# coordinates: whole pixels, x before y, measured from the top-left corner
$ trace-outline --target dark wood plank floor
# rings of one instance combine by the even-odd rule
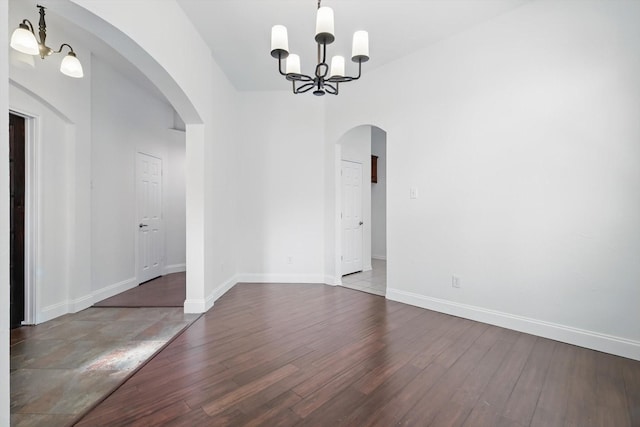
[[[381,297],[343,288],[318,285],[238,284],[220,299],[213,308],[100,405],[77,424],[83,426],[119,425],[224,426],[393,426],[640,426],[640,366],[639,362],[385,300]]]
[[[186,296],[186,273],[182,272],[165,275],[141,284],[136,287],[94,304],[95,307],[183,307]]]

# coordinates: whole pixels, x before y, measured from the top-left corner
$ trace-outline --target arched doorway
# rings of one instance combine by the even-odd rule
[[[191,25],[183,15],[175,12],[179,6],[171,2],[153,4],[158,22],[132,22],[129,17],[145,13],[150,2],[141,2],[131,5],[125,10],[116,5],[82,0],[56,2],[55,12],[106,42],[146,76],[170,103],[185,124],[186,156],[186,191],[187,257],[186,262],[187,276],[185,312],[204,312],[213,305],[212,290],[206,288],[213,287],[212,272],[207,266],[204,257],[215,242],[205,239],[205,224],[211,221],[204,211],[212,204],[205,201],[211,197],[205,162],[213,155],[205,142],[213,140],[211,120],[214,102],[211,96],[211,77],[214,67],[212,58],[194,53],[205,49],[188,49],[179,59],[168,52],[182,51],[185,45],[204,47],[204,41],[195,33],[179,29]],[[174,37],[163,41],[151,35],[159,25],[176,28]]]
[[[387,180],[386,155],[386,132],[377,126],[361,125],[348,130],[336,143],[335,169],[336,173],[335,198],[336,214],[335,235],[336,267],[335,271],[336,283],[343,286],[383,296],[386,294],[386,184]]]

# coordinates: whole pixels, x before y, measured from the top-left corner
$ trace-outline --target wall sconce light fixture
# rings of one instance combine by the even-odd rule
[[[36,38],[33,26],[29,20],[25,19],[20,23],[18,28],[13,32],[9,46],[18,51],[30,55],[39,55],[42,59],[54,53],[61,53],[64,47],[68,47],[70,51],[63,59],[60,66],[60,71],[65,75],[76,78],[83,78],[83,72],[82,66],[71,46],[65,42],[61,45],[59,50],[55,51],[45,44],[46,36],[45,7],[38,5],[40,17],[39,24],[39,35],[40,41],[38,42]]]

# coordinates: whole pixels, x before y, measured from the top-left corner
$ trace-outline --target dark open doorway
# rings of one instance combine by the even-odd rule
[[[25,144],[25,118],[9,113],[9,141],[10,147],[9,152],[10,174],[10,328],[20,327],[25,317],[25,225],[25,159],[26,155]]]

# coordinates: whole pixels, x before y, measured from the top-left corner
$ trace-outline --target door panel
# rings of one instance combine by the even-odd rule
[[[138,219],[137,224],[139,248],[138,258],[139,262],[139,275],[138,279],[140,283],[150,280],[161,275],[163,246],[162,211],[162,163],[161,159],[141,153],[137,153],[137,189]]]
[[[342,161],[341,175],[342,179],[342,249],[342,275],[350,274],[355,272],[362,271],[363,266],[362,251],[363,242],[362,203],[362,164],[348,161]]]

